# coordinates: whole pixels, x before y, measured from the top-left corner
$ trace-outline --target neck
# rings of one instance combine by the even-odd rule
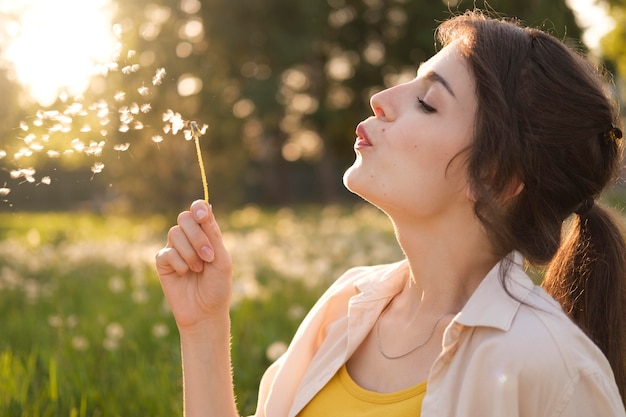
[[[407,258],[410,269],[410,277],[407,281],[407,287],[394,302],[403,305],[408,320],[418,314],[438,315],[451,312],[458,312],[463,306],[488,272],[498,261],[492,249],[488,239],[478,220],[472,215],[456,220],[447,218],[440,221],[418,222],[413,219],[392,218],[398,241]]]

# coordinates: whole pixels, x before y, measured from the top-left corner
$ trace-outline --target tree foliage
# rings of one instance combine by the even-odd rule
[[[110,100],[112,116],[101,159],[105,166],[104,171],[88,179],[101,204],[113,203],[135,210],[178,210],[202,194],[194,147],[180,135],[165,134],[163,116],[168,110],[210,127],[201,139],[208,172],[210,193],[216,204],[230,206],[253,202],[272,204],[343,201],[352,197],[341,186],[341,174],[353,159],[354,126],[370,114],[369,98],[374,92],[414,76],[417,66],[435,52],[434,31],[438,22],[474,6],[474,1],[463,0],[454,5],[432,0],[201,0],[137,0],[117,2],[121,49],[119,67],[138,65],[133,72],[112,71],[94,82],[93,88],[85,94],[84,101]],[[517,17],[530,25],[542,27],[560,37],[578,38],[580,34],[571,12],[562,0],[492,0],[488,6],[503,15]],[[119,131],[123,124],[112,115],[129,106],[149,101],[151,111],[133,116],[142,128]],[[161,85],[153,86],[149,83],[158,67],[168,72]],[[150,88],[149,96],[141,96],[137,90],[144,85]],[[128,150],[123,152],[112,148],[128,144]],[[164,137],[160,143],[152,140],[157,135]],[[121,91],[124,99],[112,99]]]

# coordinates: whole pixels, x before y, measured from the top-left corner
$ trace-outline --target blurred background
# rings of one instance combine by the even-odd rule
[[[307,203],[338,203],[355,201],[341,184],[342,173],[353,160],[354,126],[370,114],[368,99],[376,91],[414,76],[417,66],[435,52],[434,32],[437,22],[473,6],[475,1],[391,0],[234,0],[106,0],[57,2],[1,0],[0,5],[0,160],[1,210],[61,210],[86,209],[101,212],[166,212],[179,210],[203,194],[194,149],[164,116],[165,112],[209,126],[201,140],[213,202],[225,209],[252,203],[279,206]],[[585,50],[620,77],[626,74],[626,5],[618,0],[493,0],[487,5],[503,15],[518,17],[529,25],[541,27]]]
[[[253,414],[259,381],[266,367],[283,353],[302,318],[326,287],[350,266],[396,261],[402,257],[387,217],[342,188],[342,173],[352,162],[355,124],[370,115],[369,96],[383,88],[414,77],[418,65],[435,53],[434,31],[438,22],[477,4],[549,31],[615,74],[615,95],[623,100],[626,71],[626,4],[621,0],[492,0],[488,4],[465,0],[0,0],[0,416],[182,416],[180,354],[177,332],[152,264],[177,213],[203,194],[195,145],[189,136],[189,121],[195,121],[201,130],[200,144],[208,175],[209,193],[234,262],[234,300],[231,308],[233,369],[240,414]],[[611,205],[623,210],[622,184],[603,197]]]

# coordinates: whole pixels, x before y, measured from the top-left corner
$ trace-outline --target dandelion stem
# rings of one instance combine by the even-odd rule
[[[191,121],[191,133],[193,137],[195,143],[198,162],[200,169],[201,177],[203,185],[204,197],[205,202],[209,202],[208,184],[207,180],[206,173],[202,157],[199,139],[200,133],[196,123]]]

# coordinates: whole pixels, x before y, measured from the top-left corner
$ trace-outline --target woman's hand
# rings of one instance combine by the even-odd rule
[[[156,257],[156,267],[164,293],[172,311],[180,331],[193,328],[207,320],[219,320],[228,317],[232,288],[232,267],[230,255],[224,246],[221,232],[213,214],[211,206],[201,200],[193,202],[190,211],[183,211],[178,217],[178,224],[169,230],[167,245],[159,251]]]

